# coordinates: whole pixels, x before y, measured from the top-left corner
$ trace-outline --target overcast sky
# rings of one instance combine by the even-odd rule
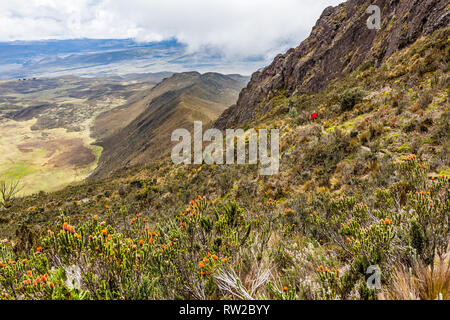
[[[230,56],[267,56],[280,51],[281,47],[295,46],[308,36],[315,22],[325,7],[340,4],[343,0],[0,0],[0,41],[87,38],[133,38],[139,41],[156,41],[173,38],[187,44],[192,51],[204,48],[216,49]]]

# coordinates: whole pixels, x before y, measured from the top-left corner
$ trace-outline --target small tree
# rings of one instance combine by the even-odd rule
[[[291,100],[289,100],[289,115],[292,119],[296,119],[298,115],[298,113],[297,109],[294,105],[294,102]]]
[[[20,183],[20,180],[11,180],[7,181],[4,180],[0,181],[0,204],[1,204],[5,207],[9,207],[11,202],[17,195],[22,189],[22,187]]]

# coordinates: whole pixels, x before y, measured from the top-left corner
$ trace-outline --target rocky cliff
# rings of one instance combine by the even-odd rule
[[[271,64],[262,70],[254,73],[247,87],[241,91],[237,104],[227,109],[216,122],[215,126],[222,129],[241,125],[268,111],[271,105],[270,100],[277,95],[282,93],[288,96],[297,95],[308,92],[316,92],[326,88],[331,81],[346,75],[364,65],[379,66],[384,60],[395,52],[404,48],[415,42],[420,37],[430,34],[440,28],[449,27],[450,11],[449,1],[444,0],[350,0],[338,6],[326,8],[313,28],[310,36],[297,47],[277,56]],[[377,5],[381,10],[381,30],[370,30],[367,26],[367,20],[371,14],[365,12],[370,5]]]

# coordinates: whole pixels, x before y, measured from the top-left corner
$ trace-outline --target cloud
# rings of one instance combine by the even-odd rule
[[[343,0],[165,0],[77,0],[71,1],[49,0],[0,0],[0,41],[87,38],[133,38],[139,41],[157,41],[174,38],[186,44],[191,52],[208,49],[217,51],[231,57],[270,56],[284,48],[295,46],[308,36],[312,27],[325,7],[338,4]]]

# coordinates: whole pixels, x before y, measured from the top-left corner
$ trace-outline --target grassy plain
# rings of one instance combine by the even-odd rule
[[[6,179],[20,179],[23,188],[20,195],[27,195],[42,191],[47,192],[57,190],[73,182],[81,181],[94,169],[101,154],[102,148],[91,144],[95,142],[86,131],[76,132],[70,132],[62,128],[37,130],[31,129],[37,120],[33,119],[28,121],[21,121],[7,120],[0,123],[0,176]]]

